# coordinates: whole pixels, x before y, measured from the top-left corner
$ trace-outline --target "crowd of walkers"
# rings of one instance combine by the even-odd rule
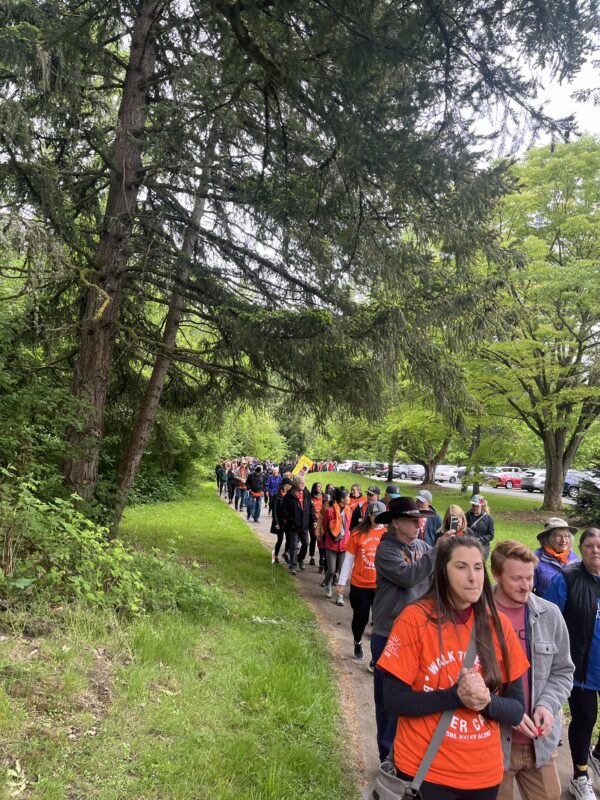
[[[292,576],[312,565],[323,577],[324,596],[342,607],[348,582],[355,659],[364,660],[363,637],[371,620],[369,671],[373,672],[378,751],[383,771],[399,780],[413,781],[444,711],[448,720],[420,789],[421,800],[512,800],[516,781],[522,800],[560,800],[561,786],[556,764],[557,748],[562,744],[563,706],[569,706],[568,743],[574,769],[567,788],[571,797],[588,800],[600,797],[600,738],[595,739],[600,689],[600,528],[587,528],[580,534],[577,554],[573,546],[576,529],[558,516],[548,519],[538,537],[539,548],[533,551],[515,540],[500,541],[490,550],[495,536],[494,521],[485,497],[475,494],[468,512],[452,504],[441,517],[432,506],[432,494],[422,487],[415,497],[402,497],[399,486],[389,485],[382,498],[379,486],[370,486],[364,494],[359,483],[347,489],[316,480],[308,490],[304,475],[292,475],[288,465],[254,465],[244,458],[216,480],[237,508],[258,521],[263,497],[267,503],[276,540],[273,562],[285,563]],[[462,667],[471,646],[476,654],[475,663]]]

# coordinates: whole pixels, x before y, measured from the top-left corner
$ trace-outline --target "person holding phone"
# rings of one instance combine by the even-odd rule
[[[436,541],[442,536],[447,533],[458,535],[463,535],[471,532],[468,527],[465,513],[460,506],[454,504],[449,506],[444,515],[441,525],[436,534]]]

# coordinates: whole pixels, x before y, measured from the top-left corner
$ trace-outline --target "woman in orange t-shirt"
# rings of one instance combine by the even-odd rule
[[[360,484],[356,483],[351,486],[349,495],[348,500],[348,506],[351,516],[352,513],[358,505],[362,505],[368,499],[362,493],[362,488]]]
[[[453,710],[452,719],[421,788],[422,800],[495,800],[503,774],[503,761],[500,736],[500,722],[518,726],[523,714],[523,693],[520,679],[529,665],[509,621],[495,607],[489,578],[485,569],[483,548],[475,537],[464,535],[450,537],[439,543],[432,588],[422,599],[404,609],[395,622],[377,668],[384,670],[384,700],[388,713],[399,715],[393,753],[394,764],[401,778],[412,779],[417,771],[443,711]],[[461,669],[474,624],[476,632],[477,660],[470,670]]]
[[[349,535],[350,517],[350,511],[348,507],[348,492],[341,488],[335,488],[333,495],[333,503],[325,512],[322,518],[323,540],[326,559],[326,570],[324,585],[326,597],[331,598],[333,582],[337,583],[337,577],[341,568]]]
[[[318,533],[319,521],[325,497],[323,493],[321,482],[313,482],[311,489],[311,498],[314,510],[314,514],[315,520],[313,530],[310,531],[310,539],[309,554],[310,558],[309,565],[315,565],[315,553],[318,541]],[[321,560],[321,554],[319,551],[319,567],[325,567],[325,556],[324,552]]]
[[[354,657],[361,660],[364,656],[361,640],[368,621],[376,589],[375,554],[382,536],[386,531],[386,526],[375,524],[375,516],[386,511],[385,504],[376,500],[367,505],[363,521],[351,531],[336,589],[338,605],[343,605],[343,591],[348,578],[351,574],[349,598],[353,613],[351,626],[354,638]]]

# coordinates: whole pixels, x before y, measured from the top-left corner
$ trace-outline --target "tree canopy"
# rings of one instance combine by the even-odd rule
[[[599,182],[600,142],[587,136],[575,143],[533,149],[514,170],[520,190],[506,198],[502,205],[500,228],[507,246],[519,248],[526,258],[522,265],[507,264],[502,272],[504,320],[493,341],[484,344],[479,352],[484,363],[474,372],[477,382],[487,388],[490,401],[498,401],[529,428],[543,443],[547,470],[545,504],[551,510],[559,509],[564,476],[600,409],[600,312],[597,302],[600,286],[600,186]]]
[[[52,1],[12,4],[4,8],[0,71],[4,85],[0,130],[3,224],[18,227],[17,259],[9,267],[44,340],[43,369],[53,369],[57,385],[69,386],[77,421],[67,423],[64,473],[68,485],[89,498],[96,492],[107,423],[117,414],[134,433],[123,441],[112,479],[125,503],[161,402],[207,406],[273,389],[322,409],[334,403],[374,412],[387,374],[395,375],[399,358],[436,378],[441,367],[430,331],[439,318],[440,298],[428,305],[404,288],[426,284],[433,263],[453,266],[445,286],[463,303],[479,273],[471,270],[477,252],[493,258],[499,249],[491,219],[497,202],[513,185],[506,164],[484,165],[485,142],[473,132],[473,117],[498,111],[566,136],[573,121],[551,121],[535,104],[538,69],[549,68],[564,79],[577,71],[588,50],[594,19],[592,2],[445,2],[352,4],[338,0],[299,5],[288,0],[244,0],[181,4],[144,0],[136,4]],[[43,256],[32,261],[30,247],[41,230],[46,244]],[[454,335],[451,314],[440,335]]]

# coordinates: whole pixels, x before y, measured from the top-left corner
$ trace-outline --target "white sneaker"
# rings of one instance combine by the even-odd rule
[[[593,789],[591,779],[587,776],[579,776],[581,777],[571,779],[567,789],[569,793],[578,800],[596,800],[596,796]]]
[[[600,790],[600,759],[596,758],[593,754],[592,748],[591,747],[588,759],[589,770],[590,776],[595,783],[597,788]]]
[[[336,600],[336,605],[339,606],[344,606],[344,599],[342,595],[340,594],[338,594]]]
[[[332,590],[331,586],[326,586],[325,589],[325,593],[327,598],[331,598],[332,596]]]

